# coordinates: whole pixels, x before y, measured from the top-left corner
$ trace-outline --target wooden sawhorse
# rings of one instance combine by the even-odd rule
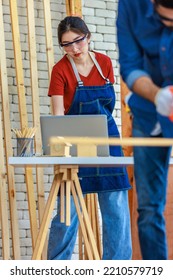
[[[55,168],[55,174],[45,209],[39,232],[37,237],[35,246],[32,258],[33,260],[37,260],[41,259],[41,256],[49,226],[52,214],[57,197],[58,194],[60,194],[60,202],[61,212],[60,214],[61,222],[64,222],[66,219],[66,225],[70,225],[70,199],[71,195],[72,195],[76,209],[86,249],[87,254],[89,260],[99,260],[100,258],[96,244],[94,236],[89,218],[87,211],[80,184],[78,177],[78,166],[66,165],[65,166],[57,165]],[[66,213],[64,213],[64,204],[66,207]]]

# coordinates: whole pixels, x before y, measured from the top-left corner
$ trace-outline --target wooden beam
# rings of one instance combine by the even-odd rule
[[[4,152],[3,143],[2,139],[3,139],[2,125],[1,114],[0,116],[0,140],[1,138],[0,145],[0,163],[1,161],[0,168],[0,220],[1,224],[2,240],[2,256],[4,260],[6,260],[10,259],[10,252],[9,233],[8,214],[7,198],[6,193],[6,175],[4,157],[5,157]]]
[[[33,123],[37,130],[35,136],[35,152],[40,155],[42,152],[41,129],[40,128],[40,118],[39,97],[38,74],[36,46],[35,24],[34,9],[34,0],[27,0],[27,4],[28,26],[29,45],[30,61],[31,83],[32,100],[33,118]],[[37,195],[38,199],[38,205],[39,223],[41,223],[45,206],[44,186],[43,173],[43,169],[37,167],[36,170]],[[35,244],[38,231],[38,226],[36,217],[35,212],[36,214],[36,203],[33,194],[31,197],[30,205],[32,205],[32,210],[29,212],[31,216],[34,216],[34,222],[31,228],[32,234],[32,239],[33,249]],[[47,249],[45,246],[42,259],[46,259],[47,253]],[[29,190],[26,191],[29,192]]]
[[[67,16],[77,16],[82,17],[82,4],[81,0],[66,0],[66,12]]]
[[[50,0],[43,0],[44,14],[45,27],[46,35],[46,49],[47,57],[48,67],[49,81],[51,77],[52,68],[54,64],[54,59],[53,42],[52,30],[51,21],[51,15]]]
[[[0,56],[1,86],[2,92],[1,96],[2,100],[3,127],[4,131],[4,138],[5,154],[7,166],[8,193],[9,197],[10,213],[11,228],[12,236],[12,243],[13,255],[14,259],[20,259],[20,254],[19,233],[18,222],[16,202],[15,180],[14,179],[14,169],[12,166],[8,165],[8,158],[13,155],[12,144],[11,134],[10,117],[9,96],[8,91],[8,84],[7,71],[6,58],[5,45],[4,28],[3,19],[2,4],[2,0],[0,0]],[[2,137],[1,140],[2,142]]]
[[[86,146],[87,145],[102,145],[121,146],[160,146],[158,147],[165,146],[173,146],[173,138],[146,138],[126,137],[121,138],[113,137],[107,138],[109,137],[64,137],[60,136],[62,137],[51,137],[50,140],[50,145],[65,143],[71,144],[82,145]]]
[[[121,80],[121,85],[120,83],[121,93],[121,110],[122,128],[122,137],[131,137],[132,135],[132,121],[131,117],[127,111],[127,107],[124,101],[125,100],[125,96],[128,94],[129,90],[125,83],[124,83],[122,79]],[[133,225],[133,218],[134,200],[134,188],[132,188],[128,193],[129,197],[129,202],[130,214],[132,218],[131,220]],[[132,187],[133,186],[134,187],[134,167],[132,166],[128,166],[127,169],[129,181]],[[133,147],[131,146],[123,146],[123,151],[125,156],[132,156],[133,152]],[[133,229],[134,228],[132,224],[132,231]]]
[[[16,78],[18,95],[19,105],[19,112],[20,116],[21,130],[23,130],[28,127],[28,121],[27,110],[25,92],[24,79],[22,58],[22,54],[20,41],[20,37],[19,24],[18,17],[17,4],[16,0],[10,0],[10,9],[11,21],[13,40],[14,52],[15,60]],[[34,187],[32,169],[27,167],[25,170],[25,174],[26,176],[25,178],[26,182],[29,207],[29,208],[33,207],[34,203]],[[34,231],[34,228],[36,224],[36,213],[37,212],[33,211],[33,215],[30,215],[30,219],[31,227]],[[31,233],[35,234],[33,232],[33,231]]]
[[[35,92],[35,98],[33,98],[33,104],[37,104],[38,86],[37,65],[36,61],[35,40],[34,27],[35,29],[34,22],[35,24],[34,16],[33,1],[31,0],[29,1],[27,0],[27,10],[28,30],[29,43],[30,63],[31,84],[31,90]],[[31,227],[32,247],[34,248],[38,231],[38,226],[36,212],[36,205],[34,193],[32,189],[27,188],[28,201],[29,209],[30,220],[32,220]],[[35,122],[34,126],[38,128],[38,124],[39,123]]]

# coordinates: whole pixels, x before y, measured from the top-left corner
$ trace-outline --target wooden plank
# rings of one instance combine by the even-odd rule
[[[71,0],[70,2],[69,0],[70,10],[70,15],[73,15],[71,16],[76,15],[75,6],[75,1]]]
[[[65,182],[61,182],[60,193],[60,222],[63,223],[65,222]]]
[[[2,256],[4,260],[6,260],[10,259],[10,253],[9,234],[8,214],[7,198],[6,193],[6,174],[5,167],[4,156],[3,141],[0,141],[0,163],[1,161],[0,168],[0,220],[1,224],[2,240]],[[0,115],[0,139],[3,139],[2,127],[1,114]]]
[[[79,245],[79,260],[84,260],[88,259],[87,249],[86,247],[82,233],[82,232],[80,224],[79,225],[78,235]],[[90,194],[86,194],[85,197],[84,201],[85,201],[86,206],[88,214],[90,220],[91,222],[91,209],[90,205],[91,207],[90,198],[91,198]]]
[[[102,258],[102,251],[101,238],[100,231],[99,216],[98,207],[97,194],[93,193],[89,194],[88,193],[85,197],[85,202],[89,218],[91,222],[91,225],[96,242],[100,258]],[[79,255],[80,259],[84,259],[87,260],[88,258],[85,246],[84,245],[84,249],[82,245],[83,242],[82,242],[81,229],[79,228],[80,229],[79,234],[79,241],[80,239],[79,248]]]
[[[91,145],[96,144],[94,145],[99,145],[126,146],[172,146],[173,144],[173,138],[149,138],[151,137],[145,138],[125,137],[121,138],[113,137],[110,138],[106,137],[64,137],[60,136],[62,137],[51,137],[50,140],[50,145],[58,144],[67,143],[67,142],[71,144]]]
[[[94,195],[95,195],[93,192],[91,195],[90,193],[91,199],[91,223],[93,231],[93,233],[97,244],[97,230],[96,217],[95,206]]]
[[[82,4],[81,0],[66,0],[66,12],[67,16],[78,16],[82,17]]]
[[[47,56],[48,70],[49,82],[51,78],[52,69],[55,63],[54,58],[53,38],[52,31],[51,17],[51,13],[50,0],[43,0],[44,19],[45,26],[46,42],[46,50]],[[52,102],[50,98],[50,109],[52,113]],[[46,241],[45,243],[45,247],[43,251],[43,254],[45,254],[46,248]]]
[[[82,1],[80,0],[75,0],[74,2],[73,0],[75,7],[75,15],[78,16],[82,17]]]
[[[52,69],[55,62],[54,63],[54,58],[53,41],[52,30],[51,19],[51,15],[50,0],[43,0],[44,14],[45,29],[46,37],[46,50],[47,56],[48,70],[49,82],[51,78]],[[50,99],[50,107],[52,113],[52,99]]]
[[[45,23],[46,39],[46,50],[47,54],[48,68],[49,79],[50,79],[53,65],[54,65],[54,59],[53,42],[52,30],[51,19],[51,15],[50,0],[43,0],[44,8],[44,19]]]
[[[96,238],[97,242],[97,245],[99,254],[101,259],[102,259],[102,245],[101,236],[100,227],[99,216],[98,201],[97,194],[94,194],[95,204],[96,221],[97,229],[97,240]]]
[[[66,12],[67,16],[70,16],[70,1],[68,0],[66,0]]]
[[[24,79],[23,74],[22,55],[21,49],[20,38],[19,24],[18,19],[17,4],[16,0],[10,0],[11,24],[12,28],[13,42],[14,51],[15,59],[16,77],[18,94],[19,92],[19,112],[20,116],[21,128],[23,129],[28,126],[27,117],[27,112],[25,94]]]
[[[79,246],[78,244],[79,248],[79,260],[84,260],[83,253],[83,240],[81,228],[79,225],[78,236],[78,240]]]
[[[27,109],[26,104],[25,90],[24,83],[23,67],[22,62],[22,54],[21,50],[20,37],[19,24],[18,19],[17,4],[16,0],[10,0],[10,8],[11,22],[12,28],[13,42],[14,50],[15,62],[16,76],[17,86],[19,105],[19,112],[20,116],[21,130],[24,130],[28,125]],[[29,209],[34,209],[36,210],[36,206],[34,196],[34,187],[32,169],[27,167],[25,170],[26,177],[25,178],[26,180],[27,192],[29,207]],[[37,211],[33,211],[31,216],[30,214],[31,232],[32,236],[33,234],[33,240],[35,240],[34,226],[35,228],[36,226],[36,212]]]
[[[40,118],[39,97],[38,74],[36,44],[35,26],[34,7],[34,1],[32,0],[27,0],[27,8],[28,28],[29,46],[30,60],[30,64],[31,86],[32,98],[33,120],[33,125],[37,128],[35,136],[35,151],[37,154],[41,154],[42,152],[41,127],[40,129]],[[41,223],[42,218],[43,216],[45,204],[44,186],[43,175],[43,169],[37,167],[36,170],[37,195],[38,199],[38,204],[39,222]],[[33,227],[33,243],[34,241],[33,247],[34,245],[36,240],[37,232],[38,234],[36,219],[35,222],[35,230]],[[47,250],[46,245],[43,251],[43,259],[46,259],[47,254]]]
[[[92,246],[91,245],[88,237],[88,233],[85,220],[84,219],[83,215],[82,215],[80,206],[79,201],[81,202],[81,198],[79,198],[76,191],[76,187],[73,181],[72,183],[72,193],[74,201],[74,202],[76,209],[76,213],[77,211],[80,227],[81,233],[83,237],[86,253],[89,260],[93,260],[94,259],[92,250]],[[97,250],[96,247],[95,249]]]
[[[69,226],[70,226],[71,220],[71,203],[70,199],[71,195],[71,182],[72,181],[68,180],[66,182],[66,225]]]
[[[94,237],[94,236],[90,221],[87,211],[84,199],[83,198],[82,190],[81,189],[80,184],[77,173],[75,174],[74,175],[74,182],[77,194],[78,197],[81,205],[81,207],[83,214],[84,219],[87,226],[88,237],[91,245],[92,246],[93,256],[94,254],[94,259],[99,260],[100,258],[96,244]]]
[[[14,177],[14,170],[12,166],[8,165],[8,158],[13,155],[12,146],[11,136],[10,115],[8,88],[7,70],[6,61],[5,43],[4,32],[3,15],[2,6],[2,0],[0,0],[0,56],[1,85],[2,93],[2,107],[3,121],[4,135],[5,157],[6,155],[7,169],[8,191],[9,196],[10,212],[11,229],[12,235],[12,243],[13,255],[14,259],[20,259],[20,252],[19,235],[18,222],[16,202],[16,195]]]
[[[131,137],[132,135],[132,122],[131,117],[127,111],[127,109],[126,105],[124,101],[125,100],[125,96],[128,94],[129,90],[121,78],[121,85],[120,83],[121,93],[121,109],[122,127],[122,137]],[[129,200],[129,205],[131,218],[132,228],[132,232],[134,228],[133,223],[134,221],[133,216],[134,198],[134,188],[133,188],[128,192]],[[133,166],[128,166],[127,169],[130,185],[134,187],[134,170]],[[123,146],[123,151],[125,156],[132,156],[133,152],[133,147],[131,146]]]
[[[62,179],[62,174],[59,175],[61,176],[55,175],[55,176],[50,190],[48,199],[46,204],[45,209],[44,215],[42,221],[35,246],[32,258],[34,260],[40,260],[47,234],[51,218],[55,203],[55,202],[57,198],[57,194],[58,194]]]

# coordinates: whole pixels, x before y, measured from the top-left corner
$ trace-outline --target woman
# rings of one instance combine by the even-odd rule
[[[89,51],[91,33],[82,18],[70,16],[61,21],[58,27],[58,40],[60,45],[66,53],[64,56],[53,68],[48,95],[52,97],[53,113],[56,115],[62,115],[67,114],[71,115],[86,114],[106,114],[108,123],[108,128],[109,136],[119,137],[118,129],[112,116],[112,112],[115,105],[115,95],[113,87],[114,79],[112,64],[110,58],[103,54]],[[121,259],[131,259],[131,242],[130,223],[128,203],[128,190],[130,187],[127,176],[125,168],[83,168],[78,172],[83,193],[93,192],[97,192],[102,217],[103,233],[103,254],[102,259],[116,260]],[[48,249],[48,259],[53,259],[60,260],[71,259],[76,239],[78,224],[78,220],[74,204],[71,205],[71,225],[68,227],[60,222],[59,209],[51,224]],[[122,152],[120,147],[110,147],[110,154],[113,156],[121,156]]]

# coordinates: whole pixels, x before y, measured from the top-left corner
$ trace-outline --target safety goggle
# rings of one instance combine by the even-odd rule
[[[66,48],[72,48],[73,44],[76,44],[80,46],[84,41],[87,37],[87,35],[83,36],[83,37],[71,42],[67,43],[60,43],[60,46]]]

